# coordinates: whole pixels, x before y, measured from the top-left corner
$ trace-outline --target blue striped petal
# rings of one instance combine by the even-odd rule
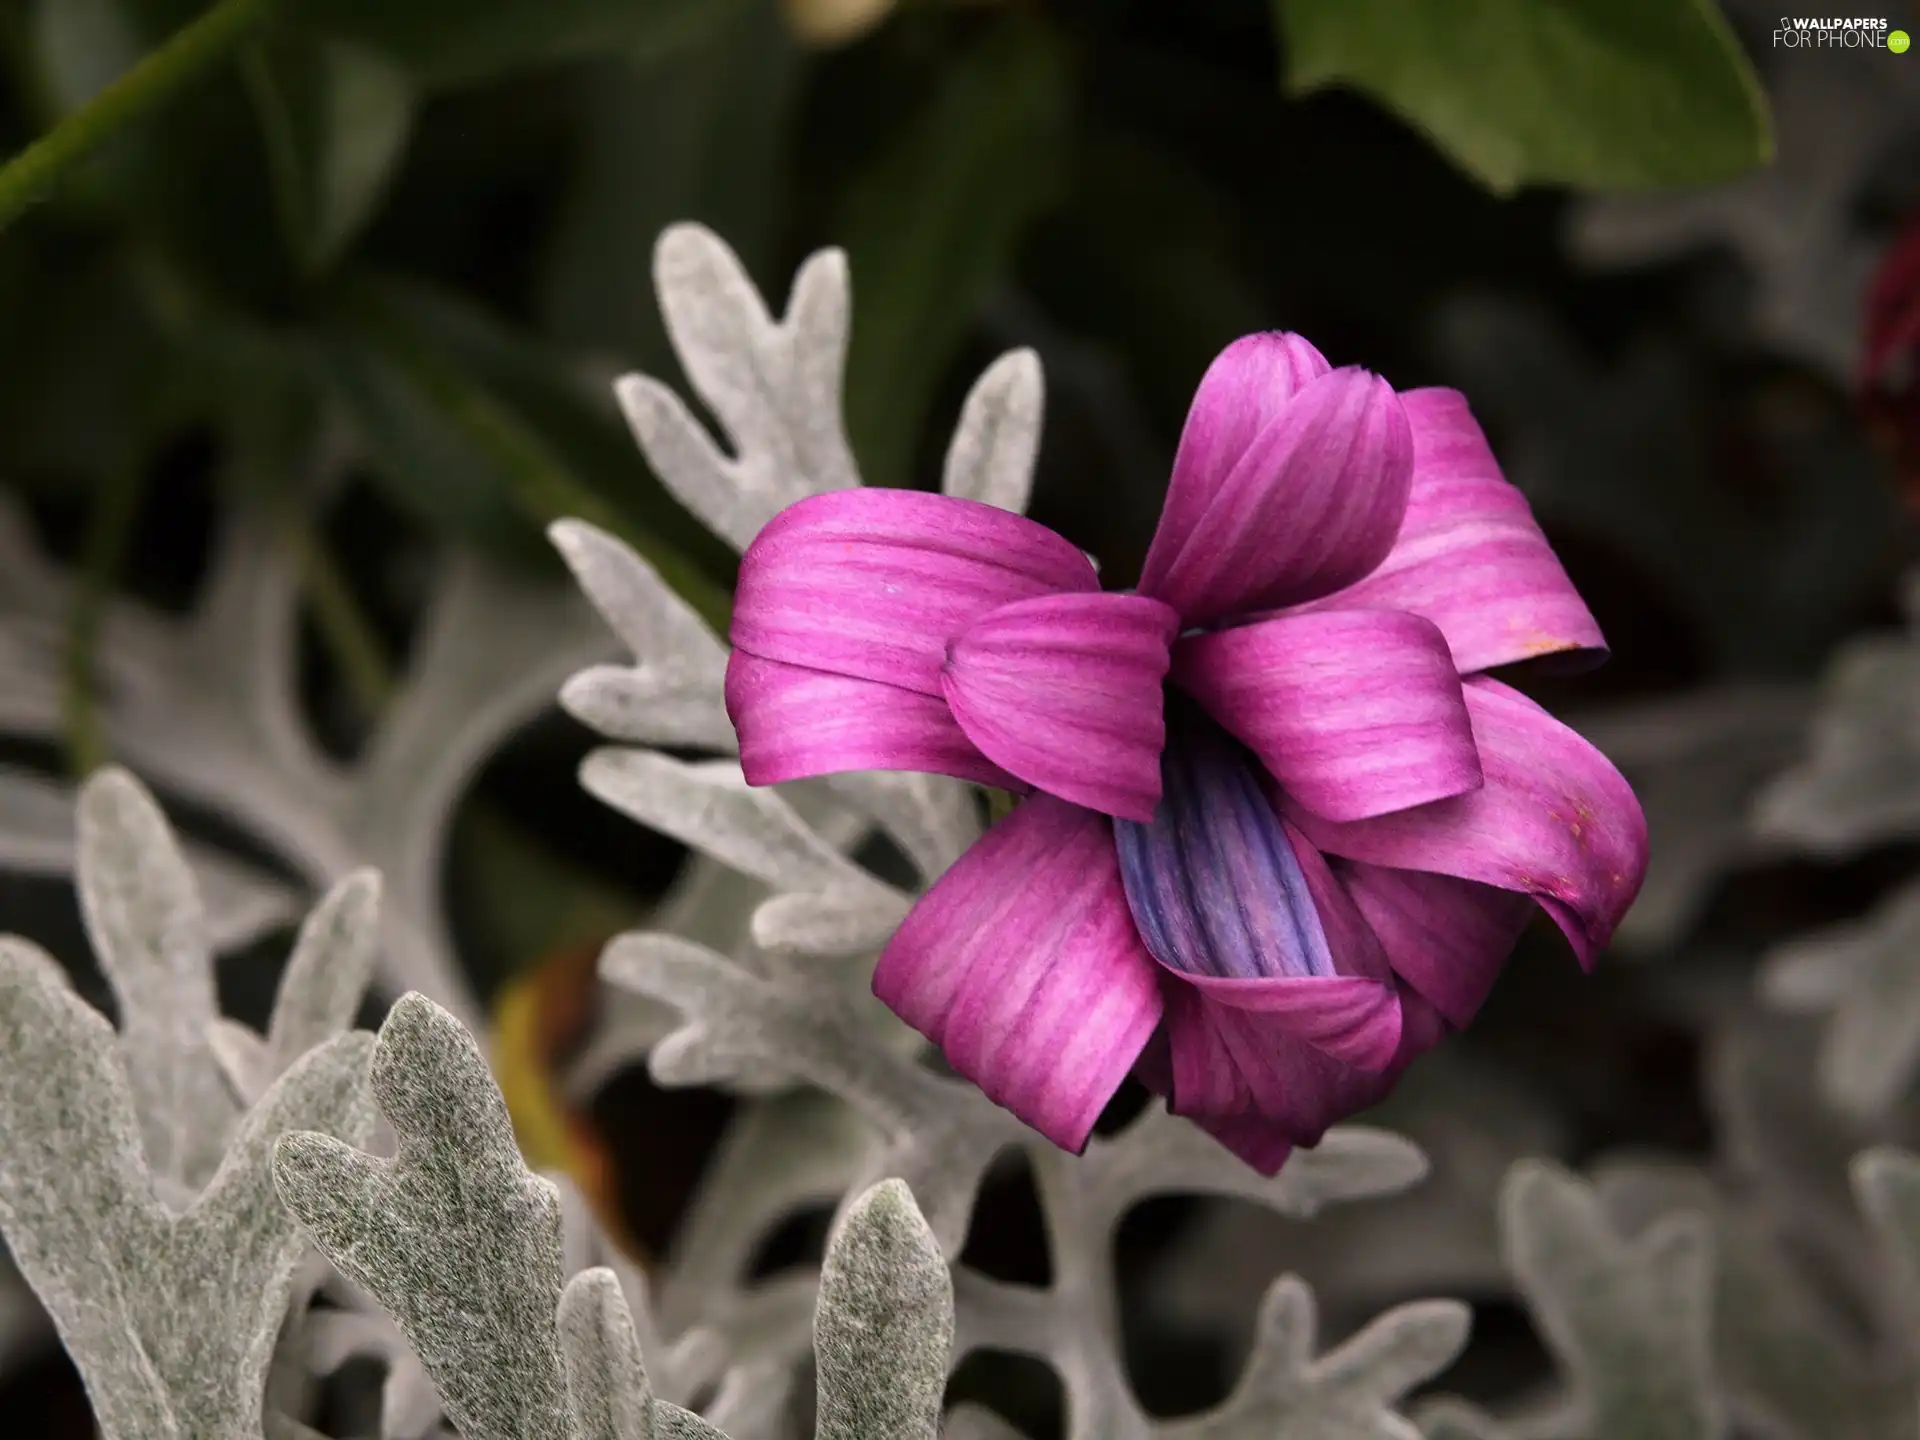
[[[1254,756],[1190,702],[1170,691],[1167,709],[1167,743],[1162,757],[1163,793],[1152,822],[1113,821],[1125,895],[1144,945],[1163,965],[1182,974],[1243,979],[1336,975],[1329,943],[1304,873],[1280,819],[1266,796],[1263,772]]]

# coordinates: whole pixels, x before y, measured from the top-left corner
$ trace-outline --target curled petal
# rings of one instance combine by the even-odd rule
[[[1346,890],[1380,941],[1395,972],[1434,1006],[1449,1024],[1462,1029],[1480,1009],[1532,914],[1534,905],[1528,896],[1451,876],[1349,863],[1340,874]]]
[[[1637,799],[1617,770],[1590,744],[1517,691],[1480,676],[1463,686],[1484,773],[1480,790],[1378,818],[1344,823],[1325,820],[1289,802],[1288,816],[1323,852],[1370,864],[1453,876],[1533,896],[1566,934],[1582,964],[1591,965],[1639,890],[1647,863],[1647,826]]]
[[[1160,758],[1165,742],[1162,687],[1179,618],[1167,605],[1135,594],[1077,594],[1046,596],[1001,607],[974,624],[955,642],[943,680],[945,698],[960,729],[986,757],[1033,787],[1090,809],[1141,820],[1152,817],[1161,789]]]
[[[1163,1035],[1144,1056],[1139,1076],[1148,1087],[1166,1096],[1174,1113],[1190,1118],[1262,1173],[1274,1174],[1292,1147],[1315,1145],[1327,1128],[1382,1101],[1409,1065],[1447,1032],[1436,1012],[1415,993],[1402,996],[1403,1019],[1395,1052],[1387,1065],[1370,1071],[1344,1064],[1269,1023],[1265,1015],[1214,1004],[1201,993],[1170,986]]]
[[[860,770],[886,770],[941,774],[1020,793],[1026,787],[982,754],[960,729],[943,699],[869,680],[855,679],[764,659],[736,649],[729,658],[725,689],[726,708],[739,737],[742,772],[749,784],[760,785]]]
[[[1523,494],[1504,478],[1482,432],[1459,391],[1435,388],[1410,391],[1401,396],[1413,437],[1412,484],[1405,519],[1391,551],[1372,574],[1318,603],[1329,608],[1372,607],[1408,611],[1431,619],[1445,635],[1458,671],[1464,674],[1543,655],[1566,652],[1595,661],[1604,658],[1606,641],[1538,526]]]
[[[1198,624],[1318,598],[1360,580],[1388,555],[1406,508],[1412,465],[1412,440],[1406,417],[1392,387],[1378,377],[1352,368],[1330,372],[1306,384],[1239,454],[1229,472],[1216,480],[1205,510],[1196,518],[1183,509],[1165,514],[1149,550],[1138,589],[1174,606],[1188,623]]]
[[[987,832],[920,900],[883,951],[876,969],[873,993],[942,1050],[951,1064],[990,1097],[1065,1149],[1082,1150],[1096,1120],[1152,1035],[1162,1012],[1157,969],[1140,945],[1121,890],[1109,820],[1044,794],[1025,801]]]
[[[1480,786],[1482,775],[1458,675],[1440,631],[1425,619],[1402,613],[1363,610],[1289,613],[1261,622],[1183,639],[1176,648],[1173,680],[1229,732],[1251,749],[1290,797],[1317,814],[1335,820],[1363,819],[1466,792]]]
[[[742,557],[730,634],[734,646],[760,657],[938,696],[949,644],[974,622],[999,606],[1045,594],[1099,589],[1093,566],[1072,543],[1024,517],[971,500],[904,490],[852,489],[809,497],[784,509],[762,529]]]
[[[1189,409],[1178,446],[1155,542],[1177,549],[1197,527],[1221,485],[1258,436],[1304,386],[1328,373],[1331,367],[1318,350],[1298,334],[1261,331],[1230,343],[1212,362],[1201,381]]]

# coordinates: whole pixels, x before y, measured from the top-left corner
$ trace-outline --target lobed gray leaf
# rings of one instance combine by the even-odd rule
[[[559,1303],[557,1323],[568,1398],[572,1408],[574,1440],[653,1440],[653,1397],[634,1325],[623,1295],[619,1276],[602,1267],[579,1272],[565,1287]]]
[[[616,389],[637,441],[663,484],[714,532],[742,551],[773,514],[807,495],[854,486],[859,481],[841,418],[840,390],[848,333],[848,287],[845,257],[838,250],[819,251],[798,272],[784,319],[775,323],[733,252],[711,230],[683,223],[665,230],[656,246],[653,269],[667,330],[683,368],[735,448],[731,458],[723,453],[675,392],[649,376],[628,375]]]
[[[1810,853],[1832,857],[1854,853],[1868,845],[1920,832],[1920,651],[1909,634],[1859,639],[1844,647],[1828,669],[1804,759],[1776,779],[1760,797],[1755,820],[1762,835],[1789,841]],[[1906,602],[1911,624],[1920,606],[1920,574],[1906,581]]]
[[[1448,1367],[1466,1343],[1471,1317],[1467,1307],[1455,1301],[1418,1301],[1388,1311],[1330,1353],[1316,1359],[1316,1311],[1311,1291],[1294,1276],[1283,1276],[1273,1285],[1264,1302],[1252,1354],[1239,1385],[1216,1412],[1159,1427],[1163,1440],[1239,1440],[1272,1435],[1301,1436],[1305,1440],[1419,1440],[1420,1431],[1396,1409],[1405,1394]]]
[[[1559,1359],[1570,1384],[1569,1410],[1583,1428],[1599,1435],[1630,1435],[1651,1440],[1717,1440],[1726,1434],[1726,1418],[1711,1375],[1712,1245],[1704,1217],[1691,1214],[1665,1216],[1632,1241],[1615,1232],[1592,1188],[1555,1164],[1528,1160],[1515,1165],[1502,1194],[1501,1215],[1509,1265],[1547,1344]]]
[[[1858,1348],[1851,1317],[1783,1239],[1780,1222],[1761,1193],[1724,1190],[1706,1173],[1677,1161],[1616,1157],[1595,1168],[1593,1183],[1615,1228],[1624,1234],[1638,1234],[1668,1215],[1701,1215],[1711,1227],[1715,1267],[1712,1321],[1714,1374],[1736,1426],[1773,1440],[1821,1440],[1830,1435],[1882,1436],[1891,1401],[1910,1409],[1905,1396],[1894,1396]]]
[[[343,1036],[303,1057],[243,1118],[215,1172],[189,1208],[175,1208],[149,1165],[123,1053],[111,1026],[73,993],[50,959],[22,941],[0,944],[0,1122],[9,1144],[0,1168],[0,1227],[22,1273],[40,1296],[80,1372],[106,1440],[258,1440],[266,1371],[304,1244],[273,1192],[268,1151],[283,1131],[304,1126],[359,1140],[371,1126],[365,1083],[371,1036]]]
[[[1776,948],[1766,958],[1761,979],[1762,993],[1780,1009],[1831,1013],[1822,1037],[1818,1078],[1823,1095],[1841,1110],[1864,1117],[1887,1111],[1906,1092],[1920,1063],[1920,974],[1911,961],[1920,942],[1920,883],[1908,883],[1862,919],[1823,930]]]
[[[181,1197],[197,1192],[220,1162],[235,1109],[221,1071],[209,1047],[208,1034],[218,1016],[211,952],[195,883],[163,814],[141,784],[122,768],[106,767],[86,782],[79,796],[77,886],[88,935],[121,1014],[120,1044],[141,1119],[148,1161],[157,1177]]]
[[[469,1440],[569,1440],[567,1401],[558,1350],[556,1312],[561,1292],[559,1206],[553,1186],[525,1170],[503,1100],[472,1037],[450,1014],[416,993],[397,1001],[381,1029],[372,1072],[373,1097],[399,1137],[398,1153],[383,1161],[318,1134],[287,1135],[277,1149],[275,1169],[282,1198],[330,1261],[392,1314],[440,1392],[448,1416]]]
[[[17,873],[65,877],[73,872],[77,847],[75,828],[76,797],[70,789],[43,776],[0,765],[0,866]],[[284,924],[296,911],[295,898],[285,885],[247,865],[191,843],[183,847],[204,903],[208,937],[216,953],[239,949]]]
[[[860,1195],[839,1218],[822,1269],[814,1329],[818,1382],[816,1440],[936,1440],[954,1336],[954,1286],[939,1246],[903,1181],[887,1180]]]
[[[1920,1156],[1882,1145],[1862,1153],[1851,1165],[1851,1180],[1861,1207],[1871,1222],[1886,1260],[1891,1266],[1895,1286],[1911,1328],[1908,1340],[1910,1353],[1920,1355],[1920,1297]]]
[[[968,395],[945,456],[942,483],[944,493],[1022,514],[1027,509],[1044,416],[1044,378],[1040,359],[1035,351],[1023,347],[1000,356],[976,381]]]
[[[547,532],[586,595],[633,658],[633,666],[596,666],[571,676],[560,691],[561,704],[579,720],[613,739],[732,752],[738,745],[723,700],[727,650],[697,613],[660,578],[656,570],[621,540],[581,520],[556,522]]]

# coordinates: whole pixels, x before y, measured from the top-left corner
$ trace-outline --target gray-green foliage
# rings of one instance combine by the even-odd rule
[[[451,815],[472,777],[503,739],[550,703],[560,679],[608,650],[576,592],[505,574],[469,553],[449,553],[437,565],[409,664],[354,763],[343,766],[320,748],[298,698],[301,556],[284,533],[243,512],[228,522],[194,613],[178,618],[126,598],[107,605],[96,650],[102,725],[116,754],[143,776],[221,817],[280,859],[317,895],[363,866],[378,866],[385,880],[377,979],[387,994],[418,988],[478,1024],[479,1003],[453,951],[441,889]],[[77,591],[76,579],[41,554],[23,510],[0,499],[0,733],[31,740],[56,741],[62,732],[66,634]],[[250,865],[214,861],[203,849],[192,852],[222,949],[253,939],[296,908],[287,887]],[[0,864],[59,869],[69,848],[57,816],[72,804],[49,784],[0,771]]]
[[[1503,1197],[1502,1215],[1509,1265],[1570,1386],[1565,1427],[1573,1433],[1655,1440],[1720,1440],[1726,1420],[1708,1374],[1712,1247],[1703,1217],[1667,1216],[1631,1240],[1617,1233],[1592,1189],[1556,1166],[1524,1161],[1510,1174]]]
[[[332,1260],[386,1305],[420,1355],[467,1440],[644,1440],[721,1435],[704,1421],[656,1395],[645,1371],[636,1320],[617,1271],[597,1265],[564,1284],[560,1194],[521,1162],[502,1099],[473,1041],[455,1019],[417,994],[396,1003],[381,1031],[373,1066],[374,1097],[401,1140],[397,1155],[382,1161],[319,1133],[283,1137],[275,1163],[282,1195]],[[876,1185],[849,1206],[829,1250],[816,1329],[822,1437],[926,1437],[935,1435],[954,1325],[951,1284],[941,1253],[903,1184]]]
[[[1831,663],[1802,758],[1776,777],[1759,799],[1757,826],[1770,840],[1819,857],[1843,856],[1920,834],[1920,649],[1913,636],[1920,611],[1920,576],[1909,576],[1905,584],[1906,632],[1854,640]],[[1819,1066],[1821,1087],[1836,1107],[1859,1116],[1885,1112],[1908,1091],[1920,1059],[1920,970],[1910,962],[1920,932],[1920,891],[1911,879],[1863,917],[1792,941],[1770,955],[1763,976],[1763,991],[1782,1009],[1830,1014]]]
[[[0,941],[0,1230],[25,1278],[39,1295],[80,1372],[107,1440],[258,1440],[266,1374],[305,1243],[274,1193],[270,1164],[273,1142],[289,1128],[313,1128],[358,1141],[373,1120],[365,1084],[370,1042],[320,1021],[326,1009],[305,1004],[298,977],[282,988],[283,1034],[301,1033],[313,1042],[245,1113],[231,1098],[208,1043],[217,1016],[206,928],[190,873],[150,797],[123,771],[95,776],[82,791],[78,875],[90,935],[123,1017],[120,1031],[77,996],[55,961],[22,939]],[[370,943],[371,905],[356,906],[351,883],[307,930],[305,973],[354,964],[352,952]]]

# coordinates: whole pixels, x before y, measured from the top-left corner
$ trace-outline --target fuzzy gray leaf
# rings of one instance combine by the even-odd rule
[[[1856,1157],[1850,1172],[1858,1200],[1873,1224],[1916,1335],[1920,1335],[1920,1157],[1888,1147],[1877,1147]]]
[[[1502,1221],[1509,1265],[1550,1347],[1561,1361],[1572,1387],[1571,1405],[1591,1433],[1648,1440],[1719,1440],[1726,1422],[1710,1377],[1712,1251],[1704,1216],[1667,1216],[1631,1242],[1613,1230],[1593,1190],[1565,1170],[1544,1162],[1520,1162],[1511,1172],[1502,1197]]]
[[[723,701],[727,651],[723,643],[642,557],[620,540],[582,521],[568,520],[555,523],[548,533],[586,595],[634,659],[633,666],[597,666],[572,675],[560,692],[561,703],[576,718],[613,739],[732,752],[738,744]]]
[[[1623,1234],[1641,1233],[1666,1216],[1694,1213],[1711,1224],[1715,1263],[1713,1321],[1715,1380],[1726,1396],[1731,1419],[1744,1431],[1791,1440],[1819,1440],[1828,1435],[1879,1436],[1889,1397],[1857,1350],[1846,1315],[1833,1302],[1831,1283],[1815,1284],[1798,1256],[1782,1243],[1772,1197],[1763,1192],[1724,1193],[1706,1173],[1676,1162],[1614,1159],[1595,1168],[1593,1182],[1615,1227]]]
[[[68,787],[27,771],[0,766],[0,866],[15,873],[69,876],[76,860],[75,796]],[[205,907],[207,931],[213,950],[224,953],[244,946],[288,921],[297,911],[295,896],[285,885],[249,866],[190,843],[184,847]]]
[[[816,1440],[933,1440],[937,1433],[954,1333],[953,1283],[939,1247],[904,1183],[891,1179],[863,1193],[841,1217],[824,1262],[814,1328],[819,1390]]]
[[[312,910],[302,926],[277,989],[266,1038],[267,1059],[272,1075],[280,1074],[309,1049],[349,1029],[367,990],[378,954],[381,881],[378,872],[362,868],[340,881]]]
[[[966,400],[945,457],[942,488],[946,494],[1024,514],[1029,498],[1044,414],[1044,378],[1039,356],[1029,348],[1003,354],[977,379]]]
[[[451,1015],[416,993],[398,1000],[382,1028],[373,1066],[373,1095],[399,1137],[399,1153],[385,1162],[316,1134],[288,1135],[278,1147],[276,1170],[282,1198],[331,1260],[393,1315],[437,1385],[449,1416],[469,1440],[569,1440],[567,1404],[558,1350],[556,1311],[561,1293],[559,1206],[552,1185],[525,1170],[503,1101],[471,1036]]]
[[[1842,1111],[1864,1116],[1886,1111],[1906,1090],[1920,1061],[1920,971],[1911,963],[1920,941],[1920,884],[1908,884],[1863,919],[1825,930],[1780,947],[1768,956],[1762,976],[1763,992],[1780,1009],[1832,1012],[1823,1036],[1819,1064],[1819,1079],[1823,1094]]]
[[[1332,1352],[1315,1359],[1316,1313],[1311,1291],[1295,1277],[1284,1276],[1267,1292],[1249,1365],[1233,1394],[1213,1413],[1161,1427],[1164,1440],[1224,1440],[1279,1435],[1314,1440],[1418,1440],[1419,1431],[1394,1408],[1406,1393],[1446,1368],[1464,1346],[1471,1319],[1466,1306],[1452,1301],[1414,1302],[1387,1312]]]
[[[370,1036],[344,1036],[303,1058],[245,1117],[203,1194],[183,1213],[168,1207],[148,1166],[126,1070],[111,1026],[74,995],[50,960],[21,941],[0,941],[0,1129],[8,1143],[0,1171],[0,1226],[22,1272],[46,1305],[83,1378],[107,1440],[258,1440],[265,1372],[303,1242],[273,1193],[268,1150],[285,1130],[305,1125],[359,1140],[371,1125],[365,1085]]]
[[[1448,1397],[1423,1404],[1417,1412],[1422,1435],[1428,1440],[1514,1440],[1511,1433],[1492,1417],[1467,1403]]]
[[[840,415],[840,389],[849,326],[846,262],[839,250],[814,254],[796,277],[785,318],[776,324],[731,250],[705,227],[682,223],[663,232],[654,254],[655,279],[668,332],[687,376],[727,432],[736,453],[726,457],[674,391],[647,376],[623,378],[617,390],[637,440],[663,484],[718,535],[743,550],[773,514],[806,496],[859,483]]]
[[[1867,845],[1914,834],[1920,827],[1920,650],[1908,635],[1860,639],[1844,648],[1829,669],[1804,760],[1775,781],[1761,796],[1756,819],[1762,834],[1796,843],[1811,853],[1835,856],[1853,853]],[[1910,626],[1920,605],[1920,575],[1906,581]]]
[[[126,771],[109,766],[82,787],[79,806],[77,883],[88,934],[123,1016],[120,1042],[141,1117],[148,1160],[157,1176],[184,1195],[200,1188],[220,1160],[234,1106],[207,1037],[218,1015],[210,948],[195,884],[163,815],[143,786]]]
[[[580,1272],[566,1285],[560,1300],[557,1320],[567,1393],[574,1417],[573,1440],[653,1440],[653,1399],[632,1317],[623,1296],[619,1277],[610,1269],[601,1267]]]

